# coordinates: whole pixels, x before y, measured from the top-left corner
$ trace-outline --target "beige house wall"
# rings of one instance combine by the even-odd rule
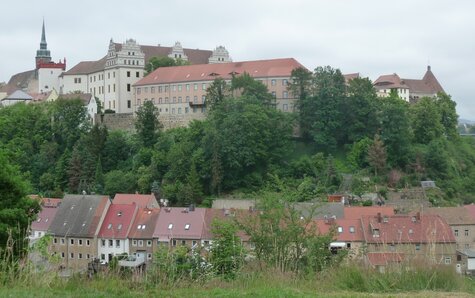
[[[50,248],[50,252],[59,256],[61,266],[75,270],[86,270],[88,263],[97,257],[97,238],[82,238],[60,237],[54,237],[53,242]],[[71,239],[73,240],[73,244],[71,243]]]
[[[450,225],[450,226],[455,237],[456,241],[456,247],[461,250],[464,249],[475,249],[475,225],[470,224],[468,225],[452,225],[454,224]]]

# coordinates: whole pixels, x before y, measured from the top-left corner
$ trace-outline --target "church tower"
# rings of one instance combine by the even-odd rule
[[[45,34],[45,26],[44,21],[43,19],[42,34],[40,45],[40,49],[37,50],[35,60],[36,67],[38,70],[39,65],[42,63],[48,63],[51,61],[51,57],[50,52],[47,48],[47,44]]]

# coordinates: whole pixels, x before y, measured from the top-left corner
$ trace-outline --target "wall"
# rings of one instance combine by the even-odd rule
[[[133,113],[125,113],[119,114],[105,114],[101,115],[97,114],[95,116],[95,122],[93,123],[101,124],[105,125],[109,130],[123,130],[131,132],[135,131],[134,123],[135,119]]]

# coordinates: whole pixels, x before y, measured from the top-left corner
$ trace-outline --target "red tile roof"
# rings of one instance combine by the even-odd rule
[[[124,204],[111,204],[108,210],[104,219],[100,230],[97,237],[103,238],[125,239],[134,218],[136,214],[138,208],[136,205]]]
[[[201,239],[204,234],[205,218],[206,208],[197,208],[193,211],[188,211],[188,208],[178,207],[167,208],[162,208],[157,221],[153,235],[153,238],[159,238],[160,241],[168,241],[171,239]]]
[[[404,255],[400,253],[376,252],[369,252],[368,254],[367,252],[367,257],[370,264],[374,266],[384,266],[389,264],[390,263],[398,263],[402,262]]]
[[[114,205],[115,204],[133,204],[133,203],[137,204],[139,208],[147,208],[145,207],[154,208],[158,208],[159,206],[155,197],[154,194],[116,194],[113,200]]]
[[[392,216],[387,216],[387,223],[382,215],[381,219],[376,216],[362,216],[362,227],[366,243],[381,243],[385,244],[396,243],[455,243],[455,239],[450,227],[444,219],[437,215],[423,215],[419,216],[401,215],[396,215]],[[375,230],[379,231],[376,234]],[[379,232],[379,236],[374,236],[378,234]]]
[[[330,219],[319,219],[315,221],[316,225],[320,234],[328,234],[333,227],[335,230],[336,236],[335,240],[345,242],[364,242],[364,236],[363,231],[361,225],[361,221],[358,219],[338,219],[334,220]],[[342,227],[342,233],[338,232],[338,227]],[[350,231],[350,227],[352,227],[353,232]]]
[[[35,231],[47,231],[56,214],[59,208],[51,206],[49,207],[43,207],[37,216],[37,220],[33,221],[31,224],[31,229]]]
[[[56,198],[43,198],[41,201],[41,205],[47,207],[56,207],[60,205],[62,201],[62,199]]]
[[[394,208],[389,206],[369,206],[365,207],[357,206],[349,206],[344,208],[344,219],[361,219],[362,216],[367,215],[376,215],[379,213],[390,216],[394,215]]]
[[[213,209],[210,208],[206,209],[204,225],[203,230],[202,239],[209,239],[207,240],[213,239],[212,224],[214,220],[219,220],[223,221],[228,220],[234,220],[235,217],[253,216],[256,213],[248,210],[235,210],[235,209],[227,211],[223,209]],[[239,231],[235,234],[243,241],[249,241],[250,237],[243,231]]]
[[[234,74],[240,74],[247,73],[254,78],[273,77],[290,77],[291,73],[294,68],[305,67],[293,58],[285,58],[283,59],[262,60],[226,63],[213,64],[191,65],[159,68],[142,79],[137,82],[134,86],[138,86],[154,84],[177,82],[204,81],[211,81],[218,77],[225,79],[231,79]]]
[[[138,239],[152,239],[154,235],[155,228],[158,218],[161,209],[155,208],[140,208],[130,230],[128,237]]]
[[[449,225],[466,225],[475,224],[475,218],[471,216],[470,210],[468,208],[460,207],[433,207],[429,208],[425,208],[423,214],[431,214],[438,215],[445,219]]]
[[[471,205],[466,205],[463,207],[467,210],[468,210],[469,215],[474,219],[475,219],[475,204],[469,204]]]
[[[67,71],[62,73],[61,76],[66,75],[84,75],[104,70],[107,56],[105,56],[99,60],[95,61],[84,61],[80,62],[76,65]]]

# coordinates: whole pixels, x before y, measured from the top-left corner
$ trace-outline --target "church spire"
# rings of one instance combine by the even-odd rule
[[[38,68],[41,63],[49,63],[51,60],[51,56],[50,52],[47,48],[46,36],[45,31],[45,23],[43,18],[42,31],[42,33],[40,45],[40,49],[37,50],[35,60],[36,68]]]
[[[40,49],[42,49],[46,50],[47,48],[47,44],[45,34],[45,27],[44,18],[43,20],[42,31],[42,35],[40,45]]]

